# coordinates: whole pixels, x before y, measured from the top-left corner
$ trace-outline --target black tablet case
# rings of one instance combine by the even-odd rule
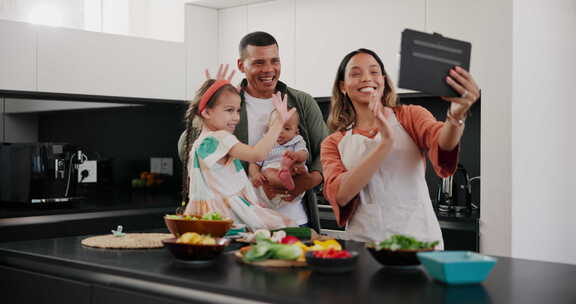
[[[449,96],[454,97],[460,95],[447,84],[445,79],[450,69],[455,66],[459,66],[469,71],[471,48],[471,43],[444,37],[438,34],[430,34],[409,29],[405,29],[402,33],[400,68],[398,86],[402,88],[420,91],[433,96]]]

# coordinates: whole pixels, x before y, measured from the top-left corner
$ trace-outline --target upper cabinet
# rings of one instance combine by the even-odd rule
[[[295,27],[297,24],[295,21],[295,10],[296,0],[284,0],[251,5],[247,9],[247,32],[264,31],[269,33],[274,36],[278,43],[282,69],[280,79],[288,85],[300,89],[296,85],[296,72],[295,51],[299,48],[295,40],[296,36]],[[239,56],[238,45],[241,39],[236,39],[236,59]]]
[[[24,23],[0,20],[0,90],[13,90],[32,91],[36,90],[36,80],[35,76],[36,64],[36,35],[35,26]]]
[[[218,62],[218,13],[216,9],[192,5],[186,5],[186,16],[185,21],[186,25],[185,32],[185,39],[188,43],[186,45],[186,61],[187,71],[186,76],[187,100],[193,99],[195,93],[205,80],[203,69],[210,68],[213,78],[216,74],[216,69]]]
[[[186,55],[184,43],[172,42],[87,31],[34,25],[18,22],[0,20],[0,90],[73,94],[160,99],[182,100],[186,98]]]
[[[69,29],[42,27],[38,32],[38,91],[48,92],[148,98],[169,99],[185,99],[185,49],[183,43],[170,42],[140,38]]]

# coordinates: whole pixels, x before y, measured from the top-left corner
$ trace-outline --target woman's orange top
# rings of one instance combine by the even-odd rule
[[[427,110],[421,106],[409,105],[402,105],[394,108],[394,112],[398,120],[403,127],[416,144],[422,151],[422,158],[426,151],[434,169],[437,175],[441,177],[446,177],[452,175],[456,169],[458,161],[459,145],[451,151],[444,151],[439,148],[438,143],[438,138],[444,122],[437,121],[433,115]],[[358,196],[344,207],[340,207],[336,202],[336,195],[340,185],[342,174],[347,171],[341,159],[338,147],[339,143],[345,135],[345,131],[336,132],[325,138],[321,145],[321,157],[324,179],[324,196],[330,203],[337,219],[338,225],[344,226],[354,212],[359,202]],[[372,137],[366,131],[354,129],[352,133]]]

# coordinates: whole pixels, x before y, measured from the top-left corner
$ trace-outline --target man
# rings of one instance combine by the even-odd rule
[[[283,189],[273,189],[268,184],[263,185],[266,193],[283,195],[285,201],[293,201],[277,210],[295,220],[298,225],[306,224],[319,232],[319,223],[316,197],[312,189],[320,184],[322,180],[320,157],[320,145],[322,141],[329,133],[323,119],[322,114],[316,102],[309,94],[290,88],[279,80],[281,69],[278,44],[273,36],[264,32],[253,32],[243,37],[239,45],[240,57],[237,62],[238,69],[245,74],[245,78],[240,85],[240,91],[242,102],[240,122],[234,133],[240,141],[252,145],[256,144],[265,132],[268,118],[274,107],[272,103],[272,95],[279,91],[283,95],[288,95],[288,106],[296,108],[300,118],[299,127],[301,136],[305,139],[310,156],[306,162],[309,172],[294,176],[295,188],[290,191]],[[292,200],[307,191],[301,202]],[[179,142],[179,152],[183,142],[183,135]],[[243,165],[248,169],[248,164]]]

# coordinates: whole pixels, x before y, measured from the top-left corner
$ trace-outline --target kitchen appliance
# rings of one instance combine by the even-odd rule
[[[467,171],[462,164],[458,164],[455,173],[451,176],[446,178],[442,178],[441,183],[438,189],[437,201],[438,213],[445,215],[453,213],[456,215],[466,215],[471,213],[473,208],[471,200],[471,180]]]
[[[79,148],[73,145],[64,143],[0,143],[0,202],[5,205],[10,203],[20,205],[30,204],[39,205],[59,205],[81,199],[76,194],[78,165],[85,161],[86,157]]]

